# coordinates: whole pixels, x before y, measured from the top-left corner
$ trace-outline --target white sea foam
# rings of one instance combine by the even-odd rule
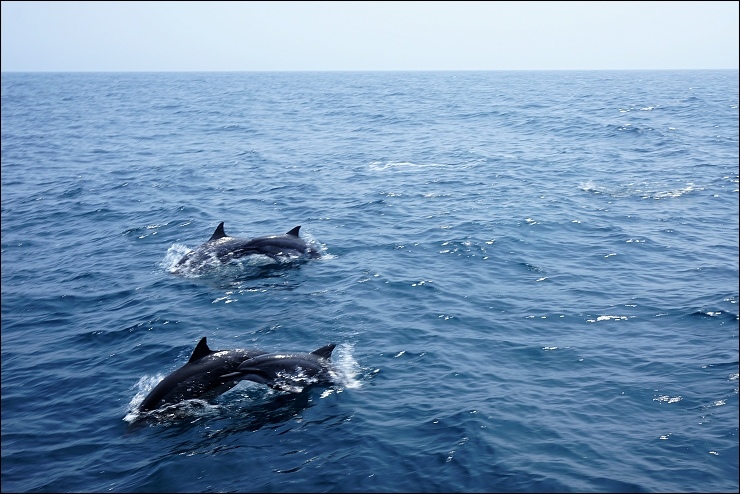
[[[429,168],[450,166],[451,165],[440,163],[424,163],[402,162],[394,162],[396,161],[384,162],[377,161],[370,163],[370,170],[375,171],[380,171],[392,169],[415,170],[419,170]]]

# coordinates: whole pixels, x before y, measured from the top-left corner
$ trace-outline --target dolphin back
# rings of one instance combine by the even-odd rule
[[[331,355],[333,351],[337,344],[330,344],[316,350],[310,353],[324,359],[330,359]]]
[[[241,379],[248,380],[269,386],[282,391],[300,392],[307,386],[314,384],[327,383],[332,381],[332,370],[329,359],[336,344],[329,344],[310,353],[264,354],[244,361],[237,369]]]

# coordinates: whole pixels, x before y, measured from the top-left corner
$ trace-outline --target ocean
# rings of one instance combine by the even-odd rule
[[[2,73],[2,492],[736,492],[738,488],[739,249],[738,70],[704,71],[105,73]],[[269,352],[309,352],[333,342],[337,381],[293,394],[248,381],[213,399],[184,402],[179,412],[144,421],[136,408],[158,381],[185,363],[202,336],[212,349],[259,349]],[[320,258],[279,261],[256,255],[202,272],[173,273],[176,261],[208,239],[222,220],[229,236],[248,237],[283,234],[300,224],[302,237],[321,252]]]

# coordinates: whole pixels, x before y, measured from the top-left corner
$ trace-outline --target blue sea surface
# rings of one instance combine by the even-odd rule
[[[35,492],[546,492],[738,492],[739,234],[738,70],[716,71],[225,73],[2,73],[2,491]],[[333,342],[337,383],[292,394],[247,381],[213,400],[184,403],[180,413],[143,421],[136,407],[161,378],[184,364],[204,335],[211,348],[308,352]],[[281,234],[301,224],[301,235],[321,252],[320,258],[281,262],[258,255],[202,272],[174,273],[173,266],[185,253],[206,241],[223,220],[228,235],[246,237]]]

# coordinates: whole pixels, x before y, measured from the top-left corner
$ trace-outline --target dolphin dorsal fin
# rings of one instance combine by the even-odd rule
[[[301,228],[300,224],[299,226],[297,226],[285,234],[288,235],[298,237],[299,235],[299,229]]]
[[[211,350],[208,346],[206,342],[206,337],[203,337],[196,346],[188,362],[188,364],[196,361],[215,352]]]
[[[217,240],[219,239],[228,236],[225,234],[224,227],[224,222],[221,222],[218,226],[209,240],[210,241]]]
[[[310,353],[321,358],[328,359],[330,359],[331,355],[332,352],[336,345],[334,344],[329,344],[314,351]]]

